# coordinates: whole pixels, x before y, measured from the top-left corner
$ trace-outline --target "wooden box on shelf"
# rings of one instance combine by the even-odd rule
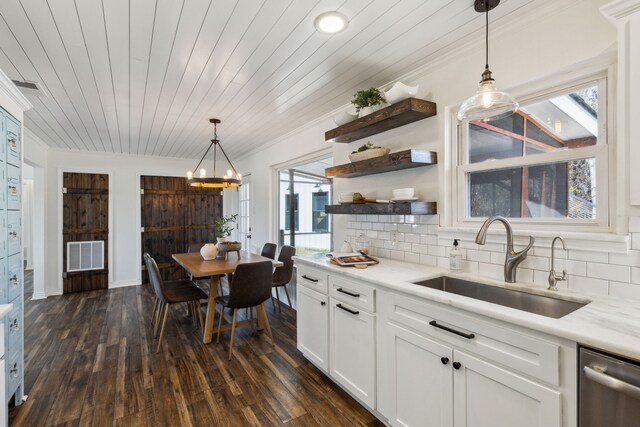
[[[355,120],[333,129],[325,132],[325,140],[331,142],[336,142],[347,143],[371,136],[401,126],[436,115],[436,104],[432,102],[415,98],[408,98]]]
[[[410,149],[392,153],[382,156],[360,161],[335,166],[325,169],[325,177],[349,178],[380,173],[408,169],[423,166],[432,165],[437,163],[437,154],[431,151],[421,150]]]

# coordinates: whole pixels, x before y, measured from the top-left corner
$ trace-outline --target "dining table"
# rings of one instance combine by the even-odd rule
[[[192,279],[196,279],[211,278],[211,282],[205,319],[205,325],[203,333],[203,342],[206,344],[212,341],[214,326],[215,308],[216,304],[215,300],[216,294],[219,284],[219,276],[222,275],[235,272],[238,265],[249,263],[254,263],[264,261],[271,261],[274,267],[279,267],[284,265],[281,261],[273,260],[269,258],[254,254],[248,251],[237,251],[239,252],[228,253],[224,259],[219,259],[205,260],[199,252],[172,254],[172,258],[183,268],[188,272]],[[258,329],[262,329],[262,318],[258,315]],[[223,326],[222,330],[228,329]]]

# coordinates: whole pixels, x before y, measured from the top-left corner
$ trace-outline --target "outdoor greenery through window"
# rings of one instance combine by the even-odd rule
[[[600,176],[606,163],[606,138],[604,130],[606,80],[602,78],[582,85],[523,102],[519,111],[511,116],[494,121],[474,121],[469,123],[462,142],[463,160],[459,168],[459,178],[464,186],[462,205],[465,218],[482,218],[497,214],[512,218],[545,220],[595,222],[601,219],[602,209],[598,209],[598,203],[602,203],[598,188],[605,188],[606,176]]]

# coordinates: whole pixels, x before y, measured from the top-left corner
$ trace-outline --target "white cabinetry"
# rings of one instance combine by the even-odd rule
[[[321,270],[298,265],[297,273],[297,348],[312,362],[325,372],[329,373],[329,312],[328,279],[327,273]]]
[[[339,383],[369,407],[375,408],[375,316],[356,307],[331,297],[330,370],[331,376]]]
[[[325,372],[328,372],[329,366],[329,338],[328,334],[329,328],[329,314],[328,297],[316,291],[307,288],[303,286],[297,286],[297,348],[311,361]]]

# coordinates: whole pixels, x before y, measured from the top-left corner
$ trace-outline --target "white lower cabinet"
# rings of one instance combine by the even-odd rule
[[[370,408],[375,408],[375,387],[376,383],[375,374],[376,369],[375,344],[375,316],[355,306],[334,298],[330,298],[331,309],[330,314],[330,376]]]
[[[387,325],[391,336],[390,363],[392,380],[387,389],[388,396],[393,396],[395,403],[395,413],[389,420],[392,425],[405,426],[451,427],[453,423],[453,386],[451,365],[453,357],[453,352],[452,348],[393,324]]]
[[[297,348],[311,361],[324,371],[328,373],[329,367],[329,316],[328,296],[302,286],[297,286]]]
[[[485,361],[459,351],[454,351],[454,362],[458,368],[453,371],[454,427],[553,427],[562,425],[561,400],[561,393]]]

